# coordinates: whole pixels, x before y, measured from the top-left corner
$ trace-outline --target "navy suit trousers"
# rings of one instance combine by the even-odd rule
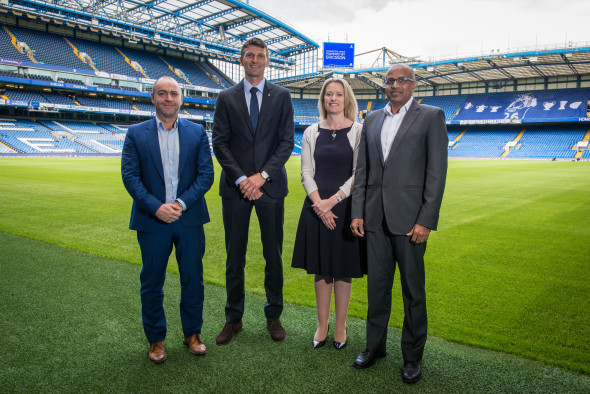
[[[236,323],[241,320],[244,312],[245,288],[245,269],[249,227],[252,208],[256,210],[259,223],[264,257],[266,262],[264,283],[267,300],[264,307],[266,318],[279,318],[283,309],[283,279],[282,254],[284,209],[284,198],[271,198],[264,194],[259,200],[249,201],[243,198],[233,199],[223,198],[222,205],[227,257],[226,264],[226,283],[227,301],[225,309],[226,322]]]
[[[163,306],[163,289],[168,261],[174,245],[175,246],[180,276],[181,289],[180,312],[183,331],[186,337],[196,333],[200,333],[203,322],[202,316],[204,296],[203,267],[202,260],[205,250],[205,238],[203,226],[187,228],[178,220],[165,226],[163,230],[155,232],[148,232],[138,231],[137,236],[141,251],[143,265],[140,276],[141,288],[142,319],[146,337],[150,343],[164,340],[166,336],[166,319]]]

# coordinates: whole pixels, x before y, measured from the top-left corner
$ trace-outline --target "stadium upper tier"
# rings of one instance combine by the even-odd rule
[[[0,58],[35,63],[40,69],[44,65],[58,66],[67,69],[83,70],[94,73],[98,76],[120,76],[138,79],[156,79],[161,76],[166,75],[174,77],[180,83],[214,89],[222,89],[231,85],[229,81],[215,70],[212,66],[203,62],[177,58],[125,48],[69,37],[12,26],[0,25]],[[84,81],[75,81],[76,84]]]

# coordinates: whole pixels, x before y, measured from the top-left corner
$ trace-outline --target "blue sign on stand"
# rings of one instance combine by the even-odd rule
[[[354,44],[348,43],[340,43],[324,42],[323,47],[324,50],[323,55],[323,66],[326,67],[349,68],[354,68]]]

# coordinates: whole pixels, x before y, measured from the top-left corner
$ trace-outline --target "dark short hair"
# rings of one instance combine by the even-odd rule
[[[270,55],[269,50],[265,42],[261,39],[257,37],[253,37],[248,40],[242,45],[240,58],[241,57],[243,57],[247,49],[247,47],[251,46],[255,46],[260,48],[265,49],[267,58],[270,58]]]

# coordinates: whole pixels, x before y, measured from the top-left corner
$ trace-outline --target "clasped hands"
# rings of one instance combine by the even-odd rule
[[[247,200],[253,201],[258,199],[264,194],[259,190],[265,182],[260,173],[256,173],[240,182],[239,187],[240,191]]]
[[[334,230],[336,227],[335,219],[339,218],[330,210],[337,204],[337,199],[333,196],[327,199],[322,199],[311,205],[314,211],[322,221],[325,226],[330,230]]]
[[[155,214],[157,218],[166,223],[171,223],[179,219],[182,214],[183,209],[179,202],[175,201],[176,202],[162,204],[158,209]]]

